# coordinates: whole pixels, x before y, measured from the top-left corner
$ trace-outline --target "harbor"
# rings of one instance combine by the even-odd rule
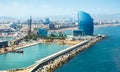
[[[76,55],[80,52],[88,48],[95,43],[100,40],[105,38],[107,36],[100,34],[94,35],[94,25],[92,17],[87,13],[83,11],[79,11],[81,12],[78,12],[78,26],[77,24],[78,29],[72,30],[70,29],[69,33],[66,32],[66,28],[71,28],[76,27],[76,25],[72,26],[63,26],[61,25],[54,30],[53,27],[55,25],[51,24],[50,23],[49,18],[45,18],[46,22],[43,22],[42,29],[38,24],[38,27],[34,26],[37,24],[33,24],[33,18],[30,16],[26,23],[28,24],[21,24],[13,23],[2,25],[4,28],[1,29],[1,35],[4,38],[8,37],[12,35],[13,37],[12,39],[7,41],[6,46],[3,40],[0,48],[0,61],[1,65],[0,68],[1,70],[5,70],[9,72],[29,72],[27,71],[34,72],[52,72],[57,68],[67,62]],[[67,24],[66,21],[65,24]],[[7,26],[8,28],[5,27]],[[59,26],[59,23],[58,24]],[[50,25],[47,25],[48,24]],[[90,28],[87,28],[88,27]]]
[[[82,51],[83,51],[91,46],[100,40],[105,38],[105,36],[103,37],[98,37],[93,39],[89,41],[88,40],[84,41],[81,42],[72,46],[62,50],[58,52],[48,56],[39,60],[35,61],[35,64],[32,65],[26,68],[14,70],[9,70],[8,72],[14,71],[17,72],[22,72],[20,71],[28,72],[26,71],[35,72],[50,72],[54,71],[54,70],[68,61],[76,55]]]
[[[17,53],[9,52],[2,54],[0,54],[0,62],[1,64],[0,69],[3,70],[13,70],[22,68],[26,68],[35,63],[35,61],[42,58],[54,53],[59,51],[60,50],[64,49],[65,48],[69,46],[67,45],[63,45],[51,43],[47,44],[43,43],[45,44],[39,43],[41,44],[38,44],[30,46],[20,49],[18,49],[23,51],[23,53]],[[31,58],[32,56],[32,60]],[[52,48],[49,48],[50,47]],[[47,52],[44,52],[45,51]]]

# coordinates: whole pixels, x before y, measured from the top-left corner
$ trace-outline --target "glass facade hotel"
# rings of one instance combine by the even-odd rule
[[[85,12],[81,11],[78,13],[78,29],[84,32],[86,36],[87,35],[93,35],[94,27],[93,20],[89,14]]]

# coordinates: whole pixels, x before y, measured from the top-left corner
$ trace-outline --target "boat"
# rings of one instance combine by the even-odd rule
[[[14,50],[9,52],[13,53],[24,53],[24,51],[22,50]]]

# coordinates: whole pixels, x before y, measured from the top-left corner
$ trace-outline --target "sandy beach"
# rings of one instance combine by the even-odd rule
[[[0,54],[1,54],[11,51],[20,49],[28,47],[34,45],[41,43],[52,43],[65,44],[73,45],[79,43],[80,41],[79,40],[75,41],[71,41],[61,40],[53,40],[52,42],[48,42],[45,40],[41,40],[43,41],[39,40],[34,42],[29,43],[31,42],[27,43],[23,43],[18,45],[14,45],[10,47],[6,47],[7,51],[3,50],[5,49],[3,48],[0,49]]]
[[[111,26],[120,26],[120,24],[100,24],[98,25],[94,25],[94,28],[98,28]],[[56,30],[50,30],[50,32],[56,32],[68,30],[77,30],[79,28],[77,27],[71,27],[73,28],[69,27],[71,28],[67,28]]]

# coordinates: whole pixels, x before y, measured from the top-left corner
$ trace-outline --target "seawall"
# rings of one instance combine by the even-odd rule
[[[35,72],[40,66],[45,64],[45,63],[50,61],[51,60],[55,59],[55,58],[68,52],[74,49],[87,43],[88,41],[89,40],[84,40],[86,41],[83,41],[77,44],[62,50],[58,52],[48,56],[37,61],[36,62],[38,65],[32,70],[29,72]]]
[[[34,69],[29,72],[53,72],[54,70],[68,61],[76,55],[82,51],[88,48],[95,43],[100,40],[104,38],[105,37],[99,36],[101,37],[96,37],[95,39],[91,40],[86,40],[80,43],[73,46],[67,48],[63,50],[49,56],[42,59],[38,61],[36,61],[38,65],[37,66],[33,68]]]

